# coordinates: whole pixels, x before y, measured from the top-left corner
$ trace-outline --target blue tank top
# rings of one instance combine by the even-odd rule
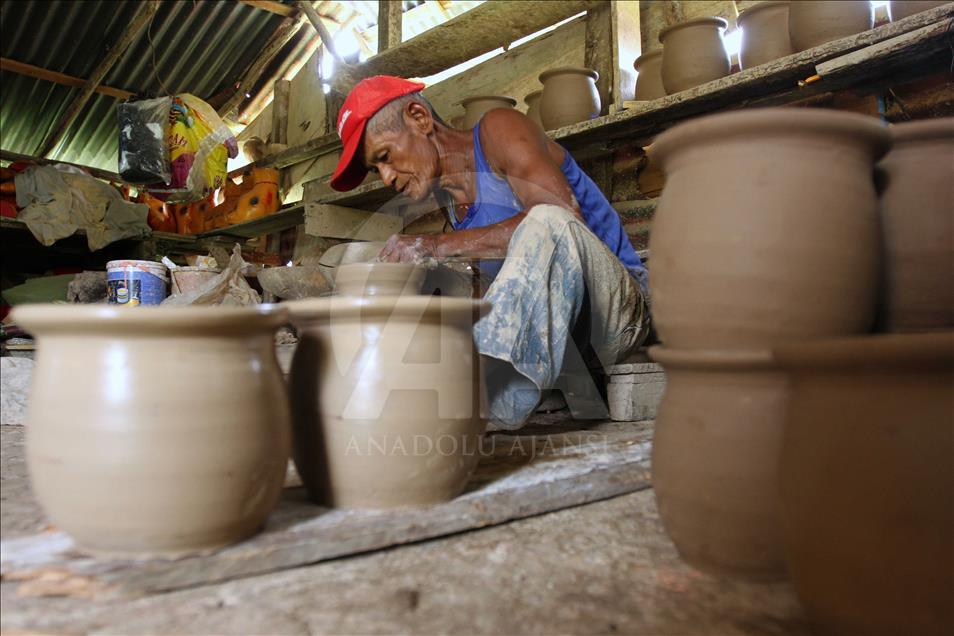
[[[569,152],[565,152],[565,157],[560,167],[578,202],[584,219],[591,230],[609,247],[639,284],[645,294],[647,290],[648,280],[647,272],[624,229],[620,217],[594,182],[582,171]],[[481,148],[478,123],[473,129],[476,175],[476,200],[468,209],[466,216],[461,221],[453,220],[454,230],[483,227],[506,220],[524,209],[506,180],[494,174]],[[501,267],[501,262],[482,262],[480,268],[494,277]]]

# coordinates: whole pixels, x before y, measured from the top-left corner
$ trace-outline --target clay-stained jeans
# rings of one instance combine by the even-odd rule
[[[540,403],[541,391],[556,387],[562,373],[594,386],[585,369],[593,364],[586,352],[594,353],[604,368],[628,356],[644,341],[649,329],[649,311],[639,284],[603,242],[578,218],[560,206],[541,205],[533,207],[512,236],[503,266],[485,295],[494,307],[475,327],[475,341],[483,359],[490,415],[494,424],[503,429],[518,429]]]

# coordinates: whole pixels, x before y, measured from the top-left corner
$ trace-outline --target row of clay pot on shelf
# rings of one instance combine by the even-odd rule
[[[596,85],[599,75],[595,70],[579,67],[559,67],[542,72],[538,78],[544,88],[529,93],[524,100],[527,106],[527,116],[546,130],[552,130],[599,116],[601,108],[600,98]],[[466,112],[451,122],[454,126],[463,129],[471,129],[487,111],[496,108],[514,108],[518,102],[509,96],[474,96],[460,101]]]
[[[81,550],[129,556],[183,554],[233,543],[258,532],[280,499],[290,453],[312,500],[323,506],[377,508],[434,503],[450,499],[462,492],[479,458],[485,401],[471,329],[490,304],[469,298],[419,295],[425,271],[410,264],[360,263],[338,267],[335,296],[252,307],[157,307],[132,310],[106,306],[20,305],[14,319],[38,339],[39,346],[27,420],[27,455],[33,492],[52,524],[71,535]],[[297,327],[299,338],[287,387],[276,360],[274,330],[290,321]]]
[[[799,0],[761,2],[739,13],[737,24],[742,30],[742,41],[739,56],[740,68],[747,69],[838,39],[865,31],[873,27],[871,5],[867,0]],[[719,17],[704,17],[685,21],[666,28],[658,35],[663,47],[640,56],[633,64],[638,73],[634,100],[654,100],[730,75],[731,63],[721,37],[729,22]],[[893,19],[897,20],[942,5],[944,1],[904,2],[896,1],[891,4]]]
[[[790,108],[743,111],[695,119],[660,135],[653,146],[667,178],[650,234],[652,317],[663,344],[650,353],[667,370],[667,389],[657,415],[653,454],[653,483],[663,524],[684,559],[693,566],[720,575],[757,579],[790,577],[811,618],[833,633],[951,633],[954,584],[949,558],[954,551],[954,199],[954,119],[936,119],[887,127],[867,116],[827,110]],[[891,334],[869,335],[874,324]]]

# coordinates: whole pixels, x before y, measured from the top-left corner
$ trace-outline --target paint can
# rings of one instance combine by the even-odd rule
[[[167,283],[166,266],[158,262],[138,260],[116,260],[107,263],[107,297],[110,304],[134,306],[141,305],[159,305],[167,295]]]

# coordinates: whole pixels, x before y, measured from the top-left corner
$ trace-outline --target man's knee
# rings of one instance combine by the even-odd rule
[[[570,209],[562,206],[550,204],[539,204],[532,207],[528,212],[528,218],[536,222],[547,226],[553,229],[561,229],[568,223],[578,219]]]

